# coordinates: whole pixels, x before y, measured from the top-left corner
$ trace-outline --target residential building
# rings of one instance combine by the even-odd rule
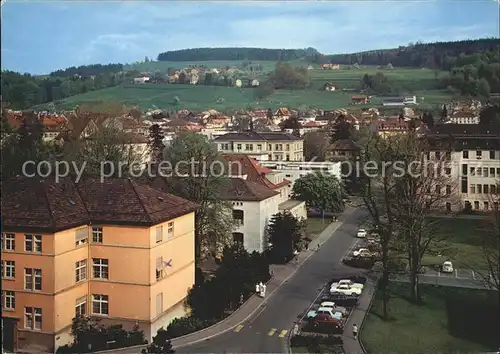
[[[359,95],[361,96],[352,96],[351,101],[352,104],[369,104],[371,101],[371,97],[369,96],[363,95]]]
[[[384,98],[382,101],[382,105],[385,106],[395,106],[416,105],[417,101],[416,96],[404,96],[404,97]]]
[[[340,180],[341,178],[341,162],[333,162],[327,161],[323,162],[309,161],[292,161],[288,162],[278,161],[259,161],[262,166],[272,170],[278,171],[284,173],[286,179],[292,181],[292,188],[296,180],[310,173],[319,172],[328,173],[334,175]]]
[[[445,206],[449,210],[463,210],[468,204],[474,210],[487,210],[493,207],[490,194],[495,193],[500,185],[500,132],[475,124],[445,124],[436,126],[433,130],[426,134],[433,150],[427,158],[435,158],[437,153],[442,156],[446,147],[451,146],[450,167],[445,173],[451,175],[458,187],[459,201],[455,207],[451,202]]]
[[[150,341],[160,327],[166,327],[172,319],[185,315],[183,303],[195,279],[194,250],[194,215],[197,205],[178,197],[154,189],[127,179],[107,179],[102,182],[92,177],[76,184],[70,178],[60,178],[57,183],[52,176],[45,179],[19,177],[2,182],[2,295],[3,347],[11,351],[53,352],[60,346],[71,342],[70,328],[73,318],[79,314],[101,318],[104,325],[121,324],[129,331],[136,323]]]
[[[351,158],[356,156],[360,154],[362,149],[356,142],[351,139],[341,139],[333,142],[330,147],[331,156],[336,157],[340,156],[342,157]]]
[[[303,139],[297,137],[289,133],[273,132],[252,132],[234,133],[228,133],[222,136],[217,137],[213,140],[217,145],[218,151],[225,154],[242,154],[257,157],[267,154],[267,160],[278,161],[303,161]]]

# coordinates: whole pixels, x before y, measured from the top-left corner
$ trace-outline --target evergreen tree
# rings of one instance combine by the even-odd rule
[[[163,160],[163,151],[165,147],[163,143],[164,135],[159,125],[154,123],[149,129],[149,134],[150,140],[149,145],[152,155],[152,161],[158,163]]]

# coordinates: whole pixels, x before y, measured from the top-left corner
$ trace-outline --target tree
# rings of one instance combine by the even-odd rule
[[[220,155],[215,147],[205,136],[191,132],[182,132],[176,135],[164,152],[164,160],[169,162],[173,169],[173,178],[169,179],[169,184],[172,193],[197,203],[201,206],[195,213],[195,247],[197,261],[203,255],[216,255],[227,245],[231,242],[234,225],[232,218],[232,205],[218,198],[218,193],[227,186],[228,180],[224,176],[228,176],[227,163]]]
[[[478,83],[478,92],[480,96],[487,98],[491,97],[490,96],[491,89],[489,84],[487,80],[485,78],[481,78]]]
[[[328,133],[324,132],[317,131],[313,132],[305,133],[303,138],[304,140],[303,144],[304,148],[304,155],[306,161],[325,161],[327,156],[329,145],[330,145]]]
[[[440,118],[442,119],[440,120],[446,120],[448,117],[448,113],[447,106],[445,105],[443,105],[441,112]]]
[[[270,81],[266,80],[267,81],[263,82],[258,86],[254,88],[254,95],[256,99],[263,99],[273,94],[274,92],[274,87],[272,83]]]
[[[341,211],[345,208],[343,200],[345,193],[340,181],[332,174],[315,172],[304,176],[295,181],[293,188],[293,198],[296,199],[305,201],[308,208],[314,208],[322,211],[323,217],[325,212],[328,211],[336,213]]]
[[[282,62],[278,62],[274,70],[269,75],[269,81],[275,89],[303,89],[309,86],[310,82],[309,71],[305,68],[294,68],[287,63]]]
[[[490,105],[482,109],[479,116],[481,125],[486,126],[500,127],[500,105],[496,104],[497,105]]]
[[[266,117],[270,120],[272,120],[274,115],[273,112],[274,111],[270,108],[268,108],[266,113]]]
[[[428,128],[430,128],[434,127],[435,122],[431,112],[427,112],[427,111],[423,113],[422,118],[422,122],[427,125]]]
[[[169,335],[167,331],[162,327],[158,329],[157,334],[153,338],[152,343],[148,345],[146,349],[143,349],[142,353],[147,353],[168,354],[176,353],[173,349]]]
[[[300,250],[300,244],[302,237],[302,230],[305,226],[303,221],[298,219],[289,212],[274,214],[268,223],[267,231],[269,236],[270,250],[273,259],[278,262],[288,262],[293,256],[294,249]]]
[[[338,140],[348,139],[352,139],[353,135],[354,128],[352,124],[349,123],[346,119],[344,115],[340,115],[336,120],[333,127],[333,132],[331,138],[332,142],[334,142]]]
[[[164,136],[163,132],[158,124],[152,124],[149,129],[149,136],[150,140],[149,142],[149,146],[152,156],[152,161],[159,163],[163,157],[163,151],[165,147],[163,142]]]

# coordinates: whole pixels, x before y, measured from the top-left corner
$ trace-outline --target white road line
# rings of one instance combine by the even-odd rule
[[[455,269],[455,275],[457,279],[458,277],[458,269]]]
[[[475,281],[475,274],[473,270],[471,270],[472,274],[473,281],[474,279]]]

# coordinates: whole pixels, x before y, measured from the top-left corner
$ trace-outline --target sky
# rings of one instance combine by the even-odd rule
[[[383,1],[379,0],[365,1],[258,1],[250,2],[238,0],[226,1],[99,1],[67,1],[2,0],[2,36],[1,49],[2,69],[41,74],[68,67],[90,64],[127,63],[144,60],[145,56],[156,58],[159,53],[170,50],[201,47],[315,48],[325,54],[346,53],[375,49],[391,48],[417,41],[427,42],[460,40],[499,36],[499,0],[487,0]]]

